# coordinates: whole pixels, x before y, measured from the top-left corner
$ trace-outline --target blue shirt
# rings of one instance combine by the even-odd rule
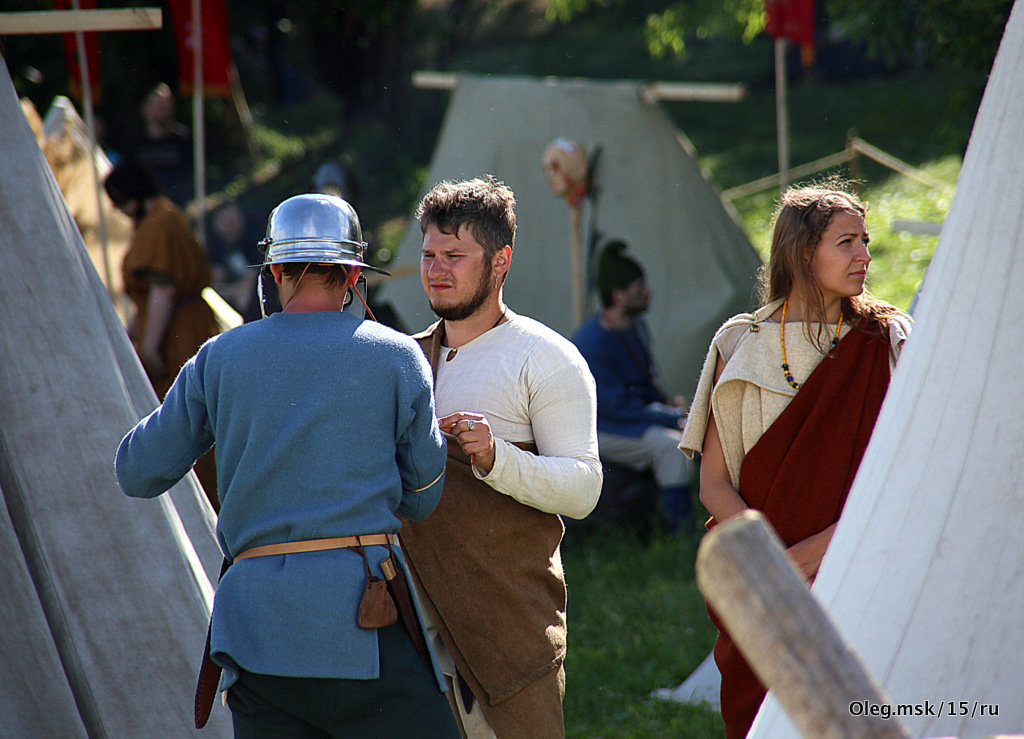
[[[646,335],[637,328],[643,325],[637,319],[631,328],[623,332],[612,331],[601,326],[598,314],[594,314],[580,325],[571,338],[588,363],[597,385],[597,427],[600,432],[638,437],[650,426],[655,425],[677,428],[679,415],[648,408],[649,404],[667,402],[653,381],[654,371]]]
[[[421,351],[411,339],[383,326],[340,312],[277,314],[212,338],[184,365],[161,406],[137,424],[123,439],[116,455],[116,473],[124,492],[133,497],[153,497],[167,490],[189,470],[196,459],[216,441],[220,512],[216,530],[220,546],[229,558],[253,546],[290,541],[399,531],[399,516],[422,520],[434,509],[442,492],[446,447],[434,415],[431,372]],[[255,673],[302,677],[378,678],[377,631],[358,628],[355,617],[365,581],[364,562],[354,549],[248,558],[232,564],[217,587],[212,621],[211,658],[225,668],[222,688],[233,683],[239,667]],[[375,574],[380,578],[379,561],[389,554],[386,547],[366,547]]]

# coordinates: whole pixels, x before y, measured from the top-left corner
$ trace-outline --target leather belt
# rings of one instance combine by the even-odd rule
[[[235,561],[246,558],[283,554],[299,553],[362,546],[397,544],[397,537],[393,534],[372,534],[366,535],[328,538],[287,542],[258,546],[245,550],[234,557]]]

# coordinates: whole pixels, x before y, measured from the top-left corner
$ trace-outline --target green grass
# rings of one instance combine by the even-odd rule
[[[568,537],[562,551],[569,592],[569,643],[565,713],[567,737],[719,737],[722,723],[716,711],[706,706],[685,705],[650,697],[652,690],[679,685],[710,651],[716,637],[693,577],[698,530],[675,536],[662,534],[645,543],[608,525],[584,537]]]

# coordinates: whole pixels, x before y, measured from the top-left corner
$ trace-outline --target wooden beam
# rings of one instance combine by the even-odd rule
[[[893,232],[905,232],[917,235],[922,235],[939,236],[943,225],[941,222],[931,222],[897,219],[893,219],[891,226]]]
[[[712,530],[701,542],[696,561],[696,581],[759,678],[774,694],[804,737],[862,737],[866,739],[902,739],[911,736],[897,718],[895,709],[838,631],[787,557],[778,538],[759,512],[747,511]],[[892,718],[881,717],[888,708]]]
[[[849,144],[850,148],[866,156],[903,175],[935,189],[946,191],[951,189],[950,185],[899,159],[857,137],[853,137]]]
[[[789,162],[789,152],[786,57],[787,39],[783,37],[774,39],[775,100],[776,104],[778,169],[780,185],[783,189],[790,183]]]
[[[707,83],[652,82],[642,85],[641,94],[650,101],[692,101],[719,102],[736,102],[745,98],[747,94],[747,88],[741,84]]]
[[[413,86],[422,89],[429,89],[450,90],[455,88],[458,84],[458,75],[451,73],[423,70],[412,73],[412,80]]]
[[[640,84],[640,96],[649,102],[662,100],[669,101],[695,101],[734,102],[743,99],[747,94],[746,86],[738,84],[656,82]],[[412,73],[413,86],[422,89],[452,90],[459,84],[459,74],[425,70]]]
[[[213,311],[217,322],[222,332],[233,328],[237,327],[244,323],[244,319],[214,288],[207,286],[201,292],[201,297]]]
[[[52,11],[12,12],[0,13],[0,35],[40,34],[97,31],[139,30],[158,29],[162,27],[162,10],[157,7],[142,7],[144,8]]]
[[[797,180],[807,175],[835,167],[848,162],[854,157],[851,149],[845,149],[839,152],[799,166],[790,168],[789,175],[791,181]],[[723,200],[730,201],[757,192],[781,185],[782,179],[780,172],[763,178],[728,189],[722,192]]]

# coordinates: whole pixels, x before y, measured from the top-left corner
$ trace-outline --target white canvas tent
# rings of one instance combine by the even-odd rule
[[[192,698],[220,556],[213,532],[213,514],[191,476],[159,501],[128,500],[116,486],[111,462],[119,437],[157,402],[82,241],[79,231],[23,114],[5,66],[0,73],[0,215],[3,232],[0,267],[7,279],[0,296],[0,525],[0,673],[0,734],[21,737],[162,737],[192,735]],[[224,709],[215,710],[204,736],[229,736],[231,719]]]
[[[665,700],[669,700],[680,703],[706,704],[716,710],[720,710],[720,699],[721,677],[712,653],[705,658],[683,682],[674,688],[660,688],[653,691],[652,696]]]
[[[912,712],[902,717],[913,736],[968,738],[1024,732],[1024,662],[1019,654],[1024,628],[1024,334],[1017,328],[1024,309],[1024,7],[1018,1],[1010,17],[974,127],[957,188],[916,313],[917,320],[813,591],[894,704]],[[757,739],[799,736],[771,694],[750,732]]]
[[[654,297],[648,318],[666,391],[692,395],[706,348],[715,329],[729,315],[749,308],[759,259],[737,222],[699,168],[690,145],[656,104],[645,99],[640,83],[460,76],[448,109],[428,177],[427,188],[444,179],[460,179],[491,173],[511,187],[517,196],[517,244],[504,296],[513,310],[530,315],[567,336],[575,329],[572,321],[569,205],[551,193],[540,161],[547,146],[559,136],[576,141],[591,151],[600,146],[596,224],[604,239],[623,238],[644,267]],[[423,237],[413,220],[397,254],[395,272],[407,274],[385,283],[380,296],[393,304],[408,329],[418,330],[435,320],[424,297],[415,268]],[[583,225],[590,221],[589,208],[584,207]],[[596,309],[599,300],[594,294],[589,307]]]

